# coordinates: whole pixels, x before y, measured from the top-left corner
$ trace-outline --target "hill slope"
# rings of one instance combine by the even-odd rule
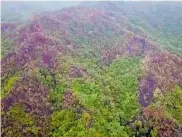
[[[182,94],[182,67],[181,26],[181,15],[182,7],[177,3],[151,3],[119,2],[87,2],[71,8],[65,8],[58,11],[45,12],[37,14],[30,18],[28,22],[5,22],[1,23],[2,41],[1,77],[2,89],[1,99],[2,105],[2,136],[67,136],[71,137],[78,136],[91,136],[106,137],[114,136],[118,137],[123,136],[169,136],[180,137],[182,134],[181,104]],[[176,25],[172,28],[172,21],[165,19],[174,15],[176,13],[173,20]],[[156,12],[161,14],[152,15]]]

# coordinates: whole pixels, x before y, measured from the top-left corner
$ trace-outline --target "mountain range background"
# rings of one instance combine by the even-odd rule
[[[34,136],[51,137],[88,137],[92,136],[97,137],[182,137],[182,29],[182,2],[107,2],[2,2],[1,21],[1,104],[2,136],[7,137],[15,136],[20,137],[36,137]]]

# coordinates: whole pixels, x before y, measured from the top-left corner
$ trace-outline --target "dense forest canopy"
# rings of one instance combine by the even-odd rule
[[[2,2],[1,21],[1,114],[2,129],[1,136],[6,137],[84,137],[182,137],[182,27],[182,2],[128,2],[124,1],[92,2],[42,2]]]

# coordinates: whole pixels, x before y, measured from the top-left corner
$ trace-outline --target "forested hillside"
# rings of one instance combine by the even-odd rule
[[[6,137],[182,137],[182,31],[182,2],[80,2],[80,4],[70,3],[71,7],[64,8],[64,4],[59,3],[61,6],[54,4],[46,4],[42,1],[42,6],[36,5],[39,3],[35,2],[28,5],[32,8],[18,9],[17,13],[11,14],[11,10],[7,7],[2,10],[1,37],[1,118],[2,125],[1,136]],[[15,5],[10,2],[11,6],[17,7],[24,4]],[[19,10],[25,13],[24,15],[19,15]],[[36,10],[36,15],[31,12]]]

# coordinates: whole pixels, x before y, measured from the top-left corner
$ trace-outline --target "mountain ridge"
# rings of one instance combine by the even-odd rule
[[[181,127],[182,121],[180,117],[181,109],[182,74],[181,41],[177,38],[167,38],[160,29],[156,29],[147,21],[141,22],[146,19],[136,15],[143,12],[136,7],[143,5],[128,2],[124,8],[125,2],[93,3],[91,2],[69,8],[64,8],[58,11],[54,11],[37,14],[31,18],[28,22],[22,23],[1,23],[3,53],[1,61],[1,72],[2,94],[1,98],[2,106],[2,136],[9,136],[48,136],[96,136],[100,137],[105,136],[157,136],[161,137],[166,136],[182,136]],[[25,115],[27,119],[23,120],[17,118],[20,114]],[[153,3],[152,8],[159,3]],[[146,7],[142,11],[149,10]],[[173,45],[175,40],[179,40]]]

